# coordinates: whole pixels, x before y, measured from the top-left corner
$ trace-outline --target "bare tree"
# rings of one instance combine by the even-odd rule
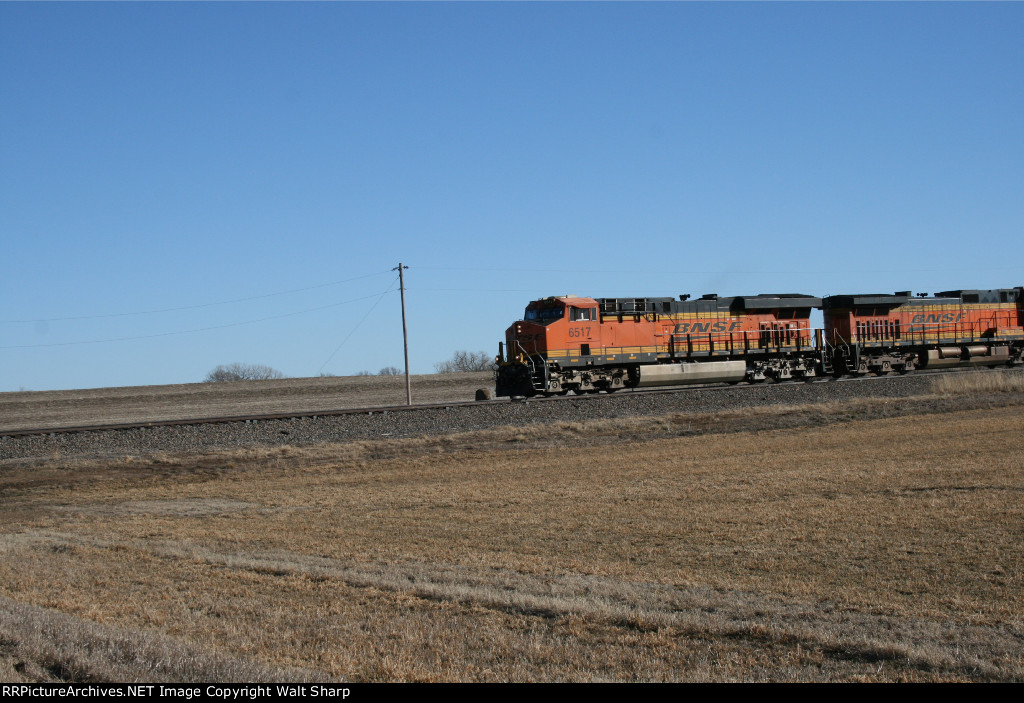
[[[228,382],[235,381],[281,379],[285,377],[281,372],[268,366],[262,365],[234,363],[229,365],[220,365],[208,373],[203,382]]]
[[[378,375],[383,376],[391,376],[400,375],[403,373],[402,370],[394,366],[388,366],[381,369],[378,373]]]
[[[487,353],[482,351],[474,353],[461,350],[455,352],[452,358],[442,362],[438,362],[434,364],[435,372],[440,373],[473,372],[491,370],[493,363],[493,359]]]
[[[362,370],[355,373],[354,376],[369,376],[373,375],[370,371],[366,370]]]

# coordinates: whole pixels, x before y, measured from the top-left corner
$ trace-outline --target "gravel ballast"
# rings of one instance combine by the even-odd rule
[[[16,437],[0,435],[0,459],[27,459],[35,457],[108,457],[159,453],[185,453],[249,447],[304,446],[319,444],[447,434],[519,425],[574,422],[625,417],[663,416],[668,414],[705,413],[745,408],[839,402],[862,398],[907,398],[931,393],[931,379],[925,375],[809,383],[683,389],[667,393],[621,392],[616,394],[514,402],[502,400],[436,408],[372,412],[335,416],[82,432]]]

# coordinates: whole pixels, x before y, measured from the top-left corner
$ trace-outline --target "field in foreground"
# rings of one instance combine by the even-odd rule
[[[1024,464],[1019,405],[944,414],[846,422],[810,428],[669,437],[623,444],[601,441],[601,424],[487,431],[432,441],[414,439],[87,462],[55,459],[51,465],[0,473],[0,680],[185,680],[342,678],[348,680],[1021,680],[1024,676],[1024,500]]]

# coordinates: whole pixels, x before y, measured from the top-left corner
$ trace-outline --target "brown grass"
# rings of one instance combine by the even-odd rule
[[[1020,531],[1024,511],[1019,404],[964,412],[845,422],[821,427],[675,436],[715,417],[641,419],[618,440],[594,443],[618,430],[610,423],[507,429],[453,437],[284,449],[68,463],[2,470],[0,520],[0,639],[27,672],[55,676],[45,665],[80,642],[136,637],[135,649],[183,646],[197,663],[205,657],[259,667],[271,677],[290,667],[345,680],[1019,680],[1024,677],[1024,555]],[[56,669],[64,678],[161,677],[160,654],[143,655],[137,668],[113,669],[102,654],[77,668]],[[14,613],[17,608],[66,624],[32,645]],[[197,665],[198,677],[230,677],[229,669]],[[809,415],[839,411],[824,407],[788,410]],[[643,425],[661,438],[642,440]]]
[[[0,429],[6,430],[139,422],[264,413],[300,412],[376,406],[405,405],[406,399],[405,376],[297,378],[276,380],[52,391],[0,393]],[[489,372],[418,375],[411,377],[413,402],[422,403],[474,400],[477,388],[493,386],[493,374]]]
[[[942,395],[960,395],[1002,393],[1019,393],[1024,392],[1024,374],[1019,371],[1009,371],[979,370],[967,372],[939,374],[931,380],[934,393]]]
[[[206,651],[153,631],[139,631],[95,623],[55,611],[21,603],[9,598],[0,598],[0,680],[51,682],[68,681],[91,682],[181,682],[196,683],[210,681],[251,682],[324,680],[317,672],[294,669],[277,669],[265,667],[241,657]]]

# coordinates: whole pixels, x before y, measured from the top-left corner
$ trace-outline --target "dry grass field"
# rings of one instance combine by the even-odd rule
[[[60,391],[12,392],[0,394],[0,430],[124,423],[263,413],[279,413],[342,409],[355,407],[405,405],[406,399],[405,376],[384,376],[303,378],[255,381],[181,384],[160,386],[104,388]],[[425,403],[473,400],[477,388],[493,388],[493,373],[488,371],[476,373],[456,373],[411,376],[413,403]]]
[[[1004,387],[1014,399],[999,407],[871,420],[872,400],[862,400],[855,421],[836,406],[776,410],[815,414],[824,425],[776,430],[756,429],[764,408],[711,415],[502,429],[442,437],[98,461],[54,458],[0,467],[0,680],[255,680],[342,679],[350,681],[1019,681],[1024,679],[1024,454],[1019,395]],[[693,434],[693,428],[720,425],[731,431]]]

